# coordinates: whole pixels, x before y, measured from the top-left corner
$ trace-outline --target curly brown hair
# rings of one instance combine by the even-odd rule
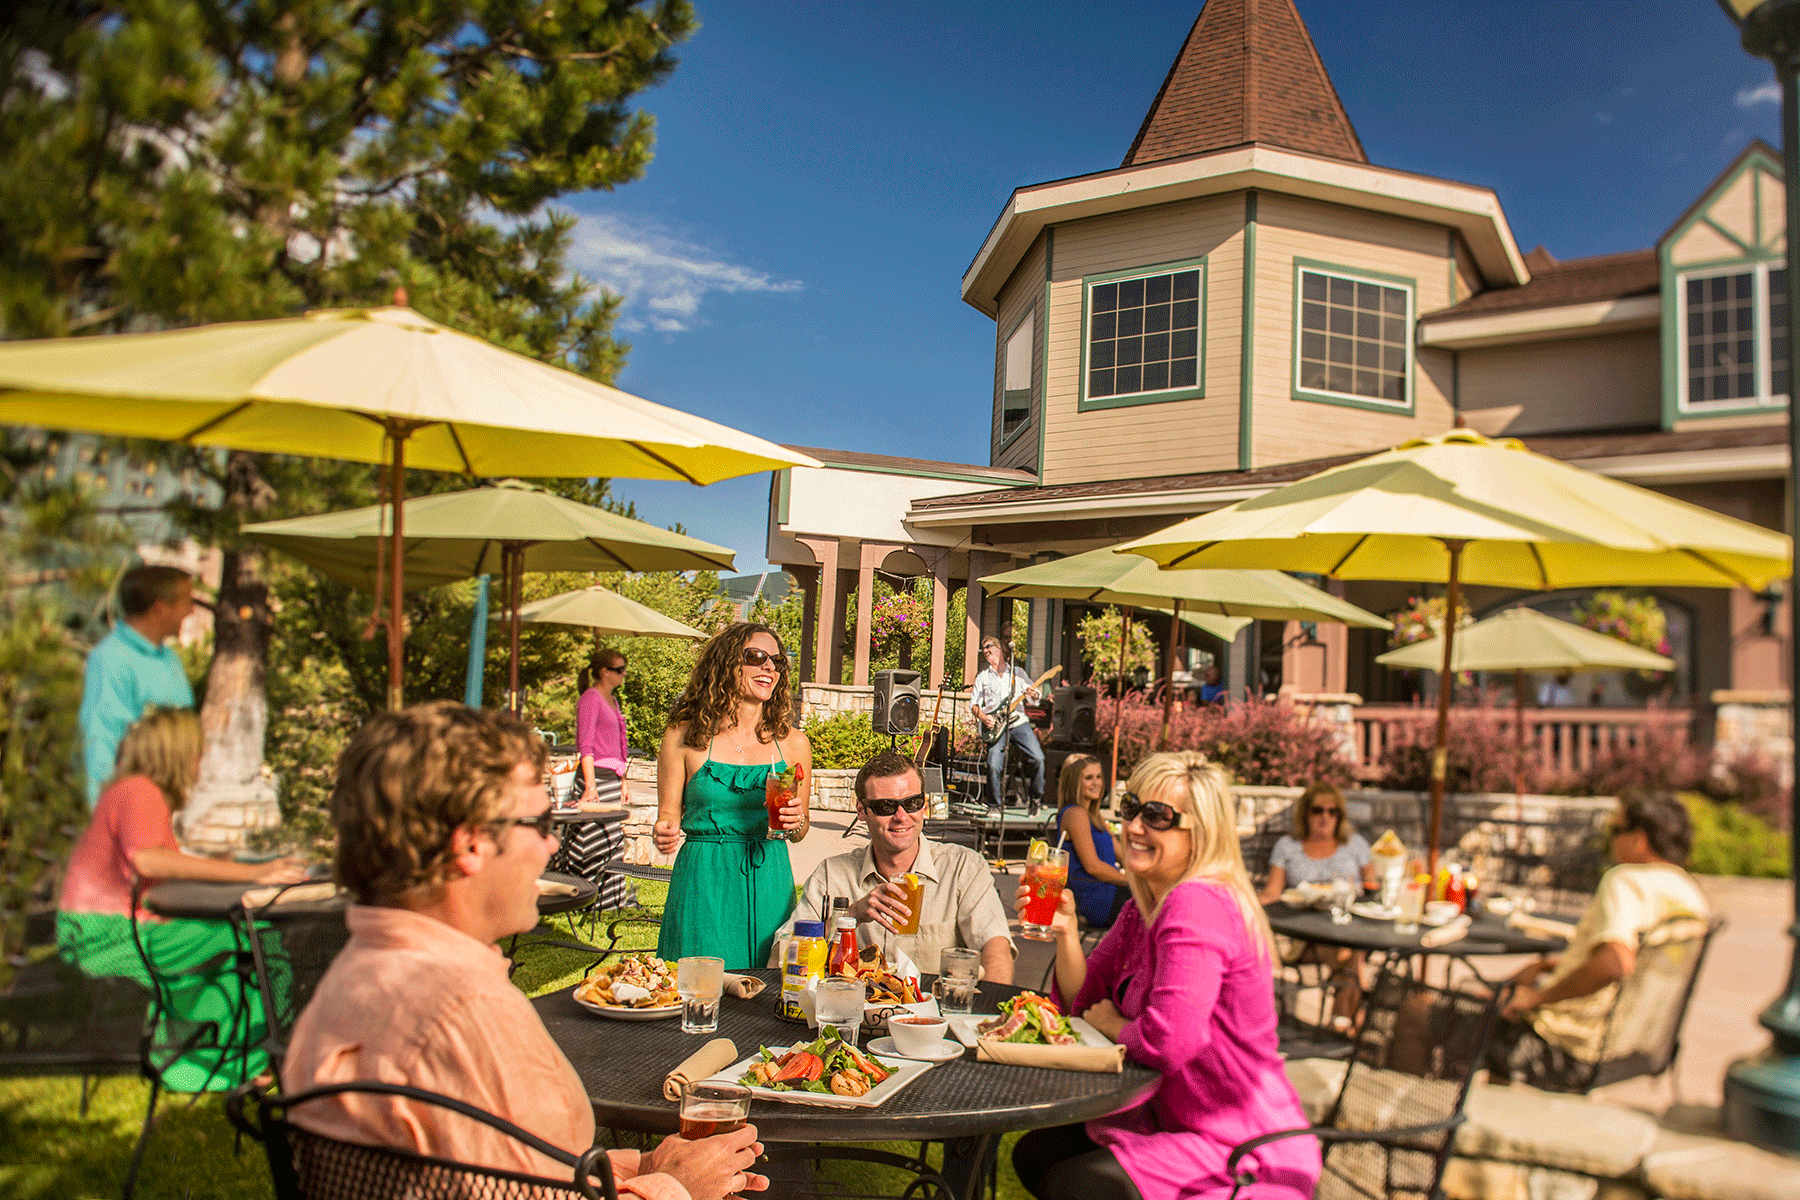
[[[666,728],[672,729],[686,723],[683,744],[696,749],[708,747],[714,736],[735,713],[738,697],[736,686],[737,671],[743,664],[743,652],[753,634],[767,634],[781,646],[779,634],[768,624],[753,622],[735,622],[709,640],[703,647],[685,689],[669,713]],[[758,738],[778,741],[791,733],[791,709],[790,668],[778,672],[775,688],[764,705],[756,730]]]
[[[337,880],[363,904],[393,906],[426,899],[447,879],[454,833],[459,829],[484,826],[499,816],[509,775],[523,762],[542,770],[548,758],[544,744],[529,725],[508,713],[477,710],[449,701],[435,701],[375,715],[351,738],[340,759],[329,806],[336,833],[335,872]]]

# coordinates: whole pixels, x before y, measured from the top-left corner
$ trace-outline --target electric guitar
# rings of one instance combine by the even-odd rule
[[[1010,726],[1012,716],[1029,692],[1039,689],[1041,685],[1062,670],[1062,665],[1058,664],[1048,669],[1035,679],[1028,687],[1017,694],[1000,709],[990,714],[996,719],[992,725],[981,725],[978,721],[978,728],[984,746],[991,746],[1004,737]]]

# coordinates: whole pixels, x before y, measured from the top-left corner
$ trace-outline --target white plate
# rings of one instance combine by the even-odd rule
[[[614,1019],[626,1021],[648,1021],[664,1019],[680,1015],[683,1007],[680,1003],[670,1006],[646,1008],[634,1008],[601,1004],[584,1000],[577,997],[572,997],[578,1005],[596,1014]]]
[[[982,1022],[998,1019],[999,1014],[984,1014],[951,1015],[947,1017],[950,1032],[967,1047],[975,1047],[979,1039],[977,1027]],[[1071,1025],[1080,1045],[1102,1047],[1111,1046],[1112,1042],[1081,1017],[1070,1018]]]
[[[894,1068],[894,1073],[862,1096],[848,1097],[835,1094],[804,1091],[781,1092],[758,1086],[748,1088],[753,1096],[762,1100],[845,1108],[876,1108],[935,1065],[930,1062],[908,1059],[893,1060],[871,1049],[882,1065]],[[712,1076],[710,1080],[735,1083],[753,1065],[763,1060],[759,1051]],[[790,1047],[769,1047],[778,1056],[790,1049],[802,1049],[812,1043],[803,1040]]]
[[[901,1052],[891,1037],[881,1037],[869,1042],[867,1051],[882,1060],[889,1057],[930,1062],[945,1062],[960,1058],[966,1050],[960,1043],[946,1039],[939,1042],[933,1050],[924,1054],[911,1055]]]
[[[1373,902],[1361,901],[1350,904],[1349,910],[1352,914],[1369,920],[1390,921],[1398,918],[1399,912],[1397,908],[1387,908]]]

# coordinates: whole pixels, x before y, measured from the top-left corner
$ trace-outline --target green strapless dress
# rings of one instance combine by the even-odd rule
[[[766,967],[775,934],[788,920],[794,904],[794,886],[787,841],[769,839],[764,784],[772,766],[724,764],[709,758],[684,788],[682,828],[686,839],[674,862],[657,952],[665,961],[699,955],[721,957],[728,971]]]

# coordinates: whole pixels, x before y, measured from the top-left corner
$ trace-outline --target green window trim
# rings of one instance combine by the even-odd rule
[[[1297,401],[1326,404],[1403,416],[1416,415],[1416,373],[1417,358],[1416,335],[1418,283],[1416,278],[1317,260],[1294,257],[1292,273],[1292,331],[1290,339],[1290,376],[1291,398]],[[1406,332],[1405,403],[1399,403],[1350,394],[1302,387],[1300,380],[1302,306],[1301,274],[1306,271],[1402,288],[1407,294]]]
[[[1741,257],[1669,266],[1668,317],[1671,323],[1673,419],[1705,419],[1784,412],[1790,402],[1786,392],[1774,393],[1771,372],[1768,274],[1771,269],[1782,269],[1786,266],[1785,254],[1757,252]],[[1687,283],[1691,280],[1749,273],[1753,280],[1751,306],[1755,323],[1754,336],[1756,397],[1691,403],[1689,397],[1687,314]],[[1791,379],[1793,352],[1789,349]],[[1716,228],[1711,221],[1702,219],[1710,227]]]
[[[1194,258],[1084,276],[1081,281],[1080,351],[1077,412],[1083,412],[1181,401],[1204,397],[1206,374],[1207,307],[1209,278],[1208,255]],[[1089,381],[1088,360],[1091,342],[1090,306],[1092,290],[1096,285],[1189,270],[1198,270],[1198,319],[1196,355],[1196,382],[1194,386],[1092,398],[1088,395]]]

